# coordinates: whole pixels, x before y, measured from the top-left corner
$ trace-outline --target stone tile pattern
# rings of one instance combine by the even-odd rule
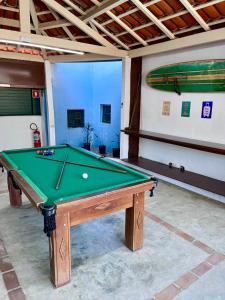
[[[173,299],[184,290],[191,286],[195,282],[203,275],[225,259],[225,255],[222,254],[216,251],[207,245],[198,240],[174,226],[162,220],[162,219],[148,211],[145,211],[145,215],[153,221],[159,224],[164,227],[171,232],[189,242],[194,246],[209,254],[205,261],[204,261],[194,268],[186,273],[180,276],[176,281],[172,283],[168,286],[154,295],[153,300],[171,300]]]
[[[175,226],[166,222],[162,219],[148,211],[145,211],[145,216],[162,226],[172,233],[183,239],[208,254],[208,256],[205,260],[195,267],[182,275],[169,285],[162,290],[155,294],[152,299],[157,300],[171,300],[195,283],[199,278],[212,269],[221,262],[225,260],[225,255],[223,255],[199,240],[197,240],[189,234],[181,230]],[[0,234],[0,276],[2,275],[3,280],[10,300],[25,300],[26,298],[15,271],[11,262],[5,246]]]
[[[26,300],[26,298],[22,288],[19,282],[15,271],[12,265],[2,238],[0,236],[0,276],[1,274],[7,291],[8,293],[8,298],[11,300]]]

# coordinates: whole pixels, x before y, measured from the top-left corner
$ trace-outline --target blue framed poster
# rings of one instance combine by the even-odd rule
[[[212,101],[203,101],[202,104],[202,109],[201,118],[210,119],[211,119],[212,115],[212,111],[213,103]]]

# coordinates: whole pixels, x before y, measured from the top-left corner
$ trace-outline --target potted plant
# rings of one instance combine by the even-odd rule
[[[92,139],[93,139],[93,128],[90,123],[87,123],[84,127],[84,134],[85,136],[83,148],[90,151]]]
[[[119,158],[120,156],[120,135],[118,134],[116,134],[116,140],[112,142],[115,142],[117,146],[118,147],[112,148],[112,151],[113,157]]]
[[[103,131],[100,135],[100,137],[98,136],[100,142],[99,143],[99,153],[103,155],[107,154],[106,153],[106,146],[103,141],[104,141],[104,133]]]
[[[106,153],[106,145],[99,145],[99,153],[103,155],[107,154]]]

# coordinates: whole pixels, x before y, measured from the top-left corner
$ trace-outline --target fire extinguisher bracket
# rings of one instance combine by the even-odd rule
[[[30,125],[30,129],[33,130],[37,130],[38,128],[37,124],[35,123],[31,123]]]

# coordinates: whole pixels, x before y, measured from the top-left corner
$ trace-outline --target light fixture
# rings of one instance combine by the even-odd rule
[[[12,85],[4,83],[0,83],[0,87],[10,87]]]
[[[49,50],[58,51],[66,53],[81,55],[84,55],[85,53],[81,51],[71,50],[55,47],[54,47],[32,43],[20,41],[16,41],[10,40],[0,39],[0,42],[3,43],[15,45],[31,47],[43,49]]]

